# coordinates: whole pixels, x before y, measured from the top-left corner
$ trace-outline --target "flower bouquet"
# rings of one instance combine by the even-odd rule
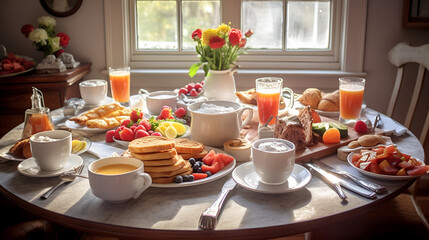
[[[226,70],[234,67],[238,56],[246,53],[244,48],[247,42],[247,39],[253,34],[252,30],[248,30],[243,36],[241,30],[233,28],[225,24],[221,24],[215,29],[209,28],[204,30],[198,29],[192,33],[192,38],[196,43],[196,50],[200,58],[200,62],[192,65],[189,70],[189,76],[193,77],[201,66],[202,64],[206,77],[210,69],[211,70]]]
[[[56,24],[56,20],[49,16],[43,16],[38,18],[39,27],[35,28],[30,24],[23,25],[21,29],[22,34],[24,34],[26,38],[30,39],[36,46],[38,50],[43,52],[46,56],[54,53],[57,57],[65,51],[61,48],[67,46],[69,42],[70,38],[67,34],[61,32],[57,34],[55,33],[54,28]]]

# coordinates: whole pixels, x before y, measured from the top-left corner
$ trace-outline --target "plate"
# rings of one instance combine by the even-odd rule
[[[223,177],[231,172],[232,172],[235,167],[236,163],[236,162],[235,158],[234,161],[225,166],[223,169],[209,177],[202,179],[196,180],[191,182],[173,183],[161,184],[155,183],[151,184],[151,187],[166,188],[176,188],[192,186],[203,184],[214,181]],[[230,156],[229,154],[217,148],[210,147],[206,146],[205,148],[209,151],[213,149],[216,153],[222,153],[226,154]]]
[[[319,115],[331,118],[339,118],[339,111],[326,111],[315,109],[315,110]]]
[[[86,127],[87,126],[82,126],[74,122],[75,121],[66,120],[65,125],[68,128],[72,130],[75,130],[80,131],[85,133],[94,134],[107,132],[108,131],[113,129],[90,128]]]
[[[129,141],[119,140],[114,137],[113,138],[114,141],[122,146],[127,148],[128,147]],[[185,134],[177,138],[186,138],[190,136],[190,127],[186,125],[184,125],[186,129],[186,130]]]
[[[269,185],[261,183],[257,174],[254,169],[253,162],[249,162],[243,164],[239,166],[233,171],[232,176],[237,183],[244,188],[256,192],[274,194],[293,192],[298,190],[302,188],[307,185],[310,181],[312,177],[311,173],[305,168],[300,165],[295,164],[291,175],[286,183],[278,185]]]
[[[3,74],[0,74],[0,78],[7,77],[15,76],[29,72],[35,69],[36,65],[36,63],[34,66],[30,68],[20,72],[16,72]],[[33,60],[34,62],[34,59],[29,57],[24,56],[14,55],[16,56],[24,58],[27,60]]]
[[[37,177],[41,178],[46,177],[53,177],[61,175],[64,172],[69,171],[83,164],[83,160],[80,156],[75,154],[71,154],[69,160],[68,160],[63,168],[55,171],[44,171],[40,170],[40,169],[35,162],[35,159],[32,157],[27,159],[23,161],[18,165],[17,170],[22,174],[26,176],[33,177]]]
[[[77,137],[72,137],[72,141],[73,140],[85,141],[86,143],[86,147],[82,150],[78,152],[74,153],[75,154],[79,155],[85,152],[89,149],[90,149],[91,145],[92,145],[92,141],[88,138],[84,136],[75,136]]]
[[[12,143],[12,144],[4,146],[0,148],[0,158],[7,160],[20,161],[22,161],[26,159],[24,158],[20,158],[14,155],[9,153],[9,149],[16,143]],[[0,163],[3,163],[1,160]]]
[[[352,162],[352,157],[355,153],[351,152],[347,157],[347,160],[350,165],[361,173],[367,176],[382,180],[397,181],[408,180],[416,178],[421,176],[422,175],[414,176],[396,176],[380,174],[373,173],[359,168],[353,165]],[[416,158],[417,161],[424,163],[424,162],[419,159]]]

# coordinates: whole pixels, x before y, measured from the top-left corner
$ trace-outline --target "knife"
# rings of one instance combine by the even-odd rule
[[[306,163],[307,167],[308,166],[317,172],[321,175],[325,177],[330,177],[328,178],[334,179],[339,182],[340,185],[345,188],[362,196],[368,198],[372,199],[376,198],[376,193],[372,191],[369,191],[357,185],[348,182],[335,176],[332,174],[327,172],[317,165],[312,163]]]
[[[387,191],[385,187],[375,183],[366,180],[360,179],[348,173],[349,172],[341,171],[337,170],[326,164],[320,161],[317,161],[316,164],[323,169],[329,172],[340,175],[346,177],[354,182],[360,186],[369,190],[373,191],[377,193],[383,193]]]
[[[237,184],[234,180],[233,178],[229,178],[224,184],[219,195],[212,205],[204,211],[200,218],[199,223],[199,227],[202,229],[214,229],[217,223],[217,220],[225,199],[229,192],[234,189]]]
[[[322,169],[318,167],[312,163],[304,163],[305,165],[315,171],[324,179],[321,180],[324,180],[333,187],[335,191],[339,196],[342,200],[345,200],[347,197],[343,191],[342,190],[339,182],[339,178],[333,175],[328,173]]]

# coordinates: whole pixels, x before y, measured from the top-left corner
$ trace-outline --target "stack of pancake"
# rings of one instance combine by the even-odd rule
[[[164,137],[154,136],[146,136],[148,137],[139,138],[134,140],[129,143],[128,150],[129,154],[133,157],[142,160],[144,163],[144,171],[150,175],[153,183],[169,183],[174,182],[175,177],[181,175],[187,175],[192,174],[192,169],[191,164],[178,154],[175,148],[176,144],[174,140],[171,140]]]
[[[191,158],[197,159],[201,159],[209,152],[205,149],[203,144],[186,138],[177,138],[179,139],[174,139],[175,144],[175,148],[180,156],[187,160]]]

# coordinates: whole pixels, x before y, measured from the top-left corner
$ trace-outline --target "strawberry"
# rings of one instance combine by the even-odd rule
[[[193,89],[194,89],[194,83],[191,83],[187,85],[186,88],[189,92]]]
[[[163,108],[160,113],[160,116],[164,119],[168,119],[170,117],[171,113],[171,111],[170,113],[171,109],[165,108]]]
[[[162,134],[158,132],[153,132],[152,131],[151,136],[158,136],[162,137]]]
[[[142,130],[146,131],[146,130],[145,126],[144,126],[140,124],[138,125],[134,128],[134,132],[135,134],[138,130]]]
[[[120,136],[121,140],[127,141],[131,141],[134,140],[134,135],[133,131],[129,128],[125,128],[121,131],[120,132]]]
[[[179,95],[183,93],[183,94],[187,95],[185,94],[188,94],[189,91],[185,88],[180,88],[178,92]]]
[[[121,130],[117,130],[120,128],[117,128],[114,132],[114,138],[118,140],[121,140],[120,135],[120,131],[122,131],[122,128]]]
[[[198,180],[201,179],[206,178],[209,176],[205,173],[193,173],[192,175],[194,176],[194,180]]]
[[[165,105],[161,108],[164,109],[165,109],[165,108],[169,110],[171,110],[173,109],[169,106]]]
[[[136,122],[140,119],[144,118],[143,117],[143,112],[142,112],[139,110],[133,110],[130,115],[130,117],[131,121]]]
[[[129,127],[132,131],[133,133],[137,130],[135,130],[137,126],[133,125]]]
[[[144,131],[146,130],[139,129],[141,130],[137,130],[135,133],[135,139],[143,137],[149,136],[148,132]]]
[[[121,126],[127,126],[131,123],[131,119],[126,119],[121,122]]]
[[[366,123],[360,120],[359,120],[355,123],[354,130],[358,133],[363,134],[367,133],[368,129]]]
[[[144,126],[146,131],[150,131],[152,129],[152,125],[151,124],[147,119],[144,119],[140,121],[139,125],[140,125]]]
[[[190,91],[190,96],[196,97],[197,95],[198,97],[198,93],[197,90],[193,89],[191,90]]]
[[[198,91],[198,90],[203,88],[203,85],[200,83],[196,83],[194,87],[197,91]]]
[[[113,138],[116,131],[114,130],[109,130],[108,132],[107,130],[105,137],[105,141],[108,143],[114,142]]]
[[[186,114],[186,110],[182,107],[181,107],[177,109],[176,108],[175,115],[175,116],[179,118],[183,118]]]

